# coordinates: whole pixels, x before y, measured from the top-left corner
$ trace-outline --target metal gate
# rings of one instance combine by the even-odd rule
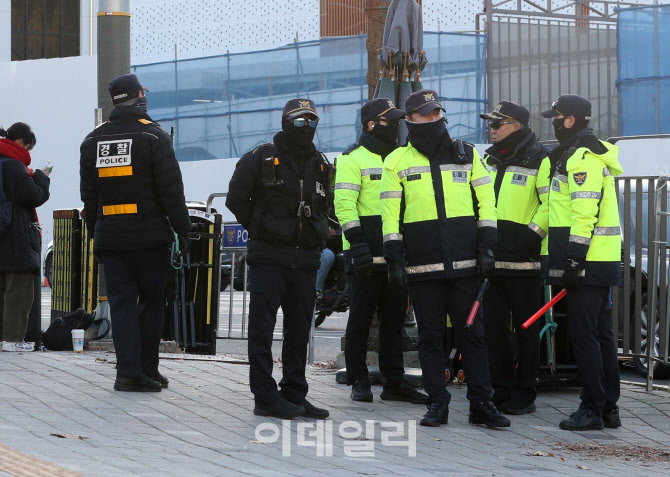
[[[616,23],[615,9],[652,2],[630,1],[625,2],[604,0],[595,1],[577,0],[568,2],[559,0],[534,1],[530,0],[484,0],[485,11],[477,16],[477,30],[482,29],[482,19],[488,40],[487,51],[487,96],[492,106],[501,100],[509,100],[523,105],[531,111],[531,128],[544,139],[554,137],[551,122],[541,119],[539,112],[546,109],[563,93],[579,94],[591,100],[594,114],[591,123],[598,137],[610,137],[618,135],[618,96],[615,83],[617,78]]]
[[[622,265],[623,287],[612,287],[612,328],[618,340],[619,356],[632,359],[638,371],[646,371],[648,391],[653,389],[654,371],[659,369],[657,363],[670,364],[668,349],[670,321],[668,274],[669,270],[668,239],[668,183],[670,177],[660,176],[642,176],[638,177],[616,177],[615,182],[618,197],[622,236]],[[670,368],[662,370],[668,374]],[[655,365],[649,366],[649,361]]]

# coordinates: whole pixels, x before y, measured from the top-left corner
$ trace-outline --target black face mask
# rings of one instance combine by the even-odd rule
[[[146,96],[142,96],[124,102],[116,105],[114,106],[117,107],[121,106],[123,107],[130,106],[134,106],[142,108],[146,113],[148,106],[147,100]]]
[[[399,126],[383,125],[376,123],[373,129],[369,131],[370,134],[378,139],[384,143],[388,145],[395,145],[398,140]]]
[[[286,118],[282,118],[282,126],[283,136],[287,144],[286,144],[289,150],[299,155],[305,155],[309,154],[313,151],[314,147],[312,142],[315,135],[316,129],[311,127],[307,124],[302,127],[295,127],[292,120]]]
[[[517,146],[525,137],[528,131],[526,127],[522,127],[522,128],[509,134],[509,135],[502,139],[494,143],[493,146],[497,151],[501,152],[505,151],[504,155],[511,155],[514,151]]]
[[[430,159],[438,154],[443,147],[452,142],[446,127],[447,123],[446,118],[441,118],[435,121],[420,123],[406,121],[408,132],[408,138],[411,143],[415,147],[424,155]]]
[[[576,132],[575,128],[566,128],[564,124],[565,118],[555,118],[552,122],[554,129],[556,139],[560,142],[570,136],[575,132]]]

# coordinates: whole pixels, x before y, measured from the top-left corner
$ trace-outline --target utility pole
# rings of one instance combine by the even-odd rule
[[[374,94],[375,88],[380,76],[380,64],[378,56],[381,50],[387,13],[392,0],[365,0],[365,13],[367,21],[367,35],[366,46],[368,53],[368,71],[366,77],[369,89],[368,95],[368,99],[372,99]]]
[[[99,10],[97,14],[97,30],[98,34],[97,49],[98,76],[98,106],[101,110],[100,121],[106,121],[112,108],[112,104],[108,89],[109,83],[117,76],[130,73],[130,0],[99,0]]]

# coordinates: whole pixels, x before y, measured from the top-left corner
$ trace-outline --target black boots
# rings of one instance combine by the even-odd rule
[[[304,414],[302,414],[302,417],[321,419],[327,419],[329,416],[329,411],[325,409],[319,408],[315,406],[305,399],[299,405],[303,407],[305,410]]]
[[[491,401],[481,401],[477,402],[473,401],[470,403],[469,420],[469,424],[483,424],[490,428],[509,427],[510,423],[509,419],[501,415]]]
[[[428,401],[428,395],[425,394],[418,391],[410,384],[406,381],[402,381],[398,386],[385,386],[382,391],[380,397],[382,400],[393,401],[398,401],[409,402],[415,404],[426,404]]]
[[[584,408],[579,408],[577,411],[571,414],[569,419],[562,420],[560,423],[560,428],[564,430],[576,431],[595,430],[602,430],[604,427],[603,419],[590,409]],[[618,410],[616,410],[616,416],[618,419]]]
[[[532,413],[536,411],[536,406],[534,402],[528,403],[514,400],[510,400],[505,402],[500,406],[496,406],[502,413],[516,415],[522,415]]]
[[[162,388],[161,384],[154,380],[144,375],[133,377],[117,377],[114,384],[114,388],[116,391],[131,392],[160,392]]]
[[[281,418],[282,419],[292,419],[306,413],[305,407],[293,403],[278,395],[276,398],[270,401],[261,403],[256,402],[253,413],[256,415]]]
[[[371,387],[369,382],[367,378],[363,378],[355,381],[352,387],[351,395],[351,399],[355,401],[368,402],[373,402],[373,395],[371,391]]]
[[[617,428],[621,426],[621,421],[618,408],[611,409],[605,410],[604,409],[602,419],[606,428]]]
[[[421,426],[437,427],[441,424],[447,424],[449,411],[449,401],[444,401],[427,404],[428,411],[424,415],[420,421]]]
[[[158,372],[155,373],[157,374],[147,374],[146,376],[162,385],[162,388],[168,388],[169,382],[168,378],[167,378]]]

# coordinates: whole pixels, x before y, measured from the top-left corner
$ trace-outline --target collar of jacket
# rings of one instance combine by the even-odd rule
[[[503,157],[494,144],[486,150],[485,153],[490,156],[491,160],[489,161],[489,165],[494,166],[498,166],[510,164],[521,159],[522,160],[526,158],[527,149],[534,144],[536,137],[532,130],[528,129],[526,134],[521,138],[514,148],[512,154]]]
[[[395,150],[399,146],[396,144],[390,145],[382,141],[376,137],[369,133],[364,131],[361,135],[359,140],[359,144],[372,153],[381,156],[383,160],[387,155],[388,155]]]
[[[13,141],[8,139],[0,139],[0,154],[5,156],[22,162],[30,173],[32,176],[32,170],[28,167],[31,163],[31,154],[27,149]]]
[[[144,111],[141,107],[135,106],[115,106],[111,111],[109,115],[109,120],[138,119],[143,119],[153,121],[146,111]]]
[[[549,157],[552,163],[557,162],[563,164],[578,148],[583,147],[591,150],[594,154],[601,155],[607,153],[607,148],[603,146],[593,133],[593,128],[584,127],[566,138],[551,152]]]

